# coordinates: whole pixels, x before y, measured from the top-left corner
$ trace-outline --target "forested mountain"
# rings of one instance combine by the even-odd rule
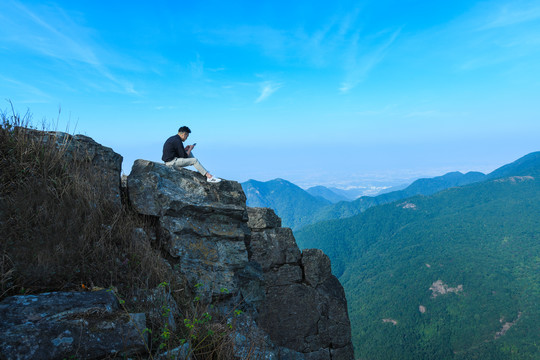
[[[445,175],[437,177],[420,179],[415,181],[403,190],[395,191],[373,197],[367,196],[363,196],[352,202],[342,202],[322,208],[318,212],[314,213],[308,224],[330,219],[340,219],[350,217],[358,214],[373,206],[384,204],[416,195],[430,195],[442,190],[452,187],[459,186],[481,181],[487,176],[479,172],[471,172],[464,174],[457,172],[452,172]]]
[[[247,198],[247,205],[251,207],[268,207],[274,209],[278,216],[282,218],[283,226],[297,228],[308,223],[313,213],[331,204],[328,200],[318,197],[314,197],[296,185],[283,179],[276,179],[265,182],[250,180],[241,184]]]
[[[365,190],[364,188],[359,188],[341,189],[333,187],[329,187],[328,189],[336,193],[337,194],[342,196],[346,198],[346,201],[351,201],[356,199],[363,195],[363,194]]]
[[[534,152],[524,156],[521,158],[509,164],[503,166],[499,168],[487,175],[487,179],[494,179],[504,177],[526,175],[530,175],[532,176],[540,174],[540,151]]]
[[[294,234],[300,247],[319,248],[330,256],[334,272],[343,284],[348,298],[356,357],[364,359],[540,359],[540,233],[540,153],[533,153],[488,175],[488,180],[445,190],[430,196],[418,196],[371,208],[356,216],[346,219],[328,221],[309,226]]]
[[[275,210],[276,214],[282,218],[283,226],[291,227],[295,231],[305,226],[324,220],[346,218],[356,215],[373,206],[387,203],[419,194],[429,195],[450,187],[463,185],[484,179],[487,175],[477,172],[471,172],[464,174],[456,171],[439,177],[422,179],[417,180],[403,190],[395,191],[373,197],[369,196],[364,196],[352,201],[337,201],[338,193],[335,198],[329,193],[335,191],[321,186],[313,187],[306,191],[288,181],[281,179],[276,179],[265,182],[250,180],[241,184],[247,197],[247,205],[253,207],[269,207]]]
[[[376,195],[380,195],[391,192],[396,191],[402,190],[408,187],[410,185],[408,184],[402,184],[400,185],[392,186],[388,188],[382,190]]]
[[[306,192],[315,197],[320,197],[325,199],[331,202],[332,203],[336,203],[342,201],[348,201],[353,200],[343,195],[338,193],[334,191],[333,190],[323,186],[315,186],[307,189]]]
[[[403,190],[389,192],[376,196],[363,196],[353,201],[342,201],[332,204],[331,200],[323,199],[321,189],[317,189],[311,192],[318,195],[314,196],[297,186],[283,179],[277,179],[266,182],[250,180],[242,184],[247,197],[248,206],[260,206],[273,208],[283,221],[283,225],[298,230],[305,226],[329,219],[341,219],[357,215],[371,207],[388,203],[416,195],[430,195],[452,187],[461,186],[500,177],[528,173],[540,167],[540,152],[534,152],[498,169],[487,175],[479,172],[469,172],[465,174],[458,172],[451,172],[439,177],[419,179],[415,181]],[[336,192],[334,188],[330,191]]]

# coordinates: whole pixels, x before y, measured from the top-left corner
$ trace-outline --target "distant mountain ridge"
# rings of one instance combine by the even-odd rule
[[[283,224],[296,230],[319,221],[353,216],[372,206],[378,205],[419,194],[428,195],[450,187],[463,185],[484,179],[486,175],[475,172],[464,174],[456,171],[439,177],[422,179],[417,180],[403,190],[395,191],[373,197],[369,196],[363,196],[353,201],[339,200],[344,196],[339,196],[326,187],[318,186],[305,190],[284,179],[276,179],[265,182],[250,180],[241,184],[247,197],[247,205],[253,207],[271,207],[282,218]]]
[[[540,333],[530,329],[537,329],[540,322],[540,228],[540,151],[525,156],[486,175],[475,173],[469,175],[447,174],[443,182],[469,181],[473,182],[439,191],[430,196],[418,195],[371,208],[353,217],[326,221],[305,227],[295,233],[299,247],[322,249],[331,259],[334,271],[344,286],[349,304],[356,357],[370,359],[490,359],[537,359],[540,352]]]
[[[512,176],[518,176],[527,175],[534,176],[540,174],[540,151],[536,151],[538,152],[533,152],[526,155],[513,162],[503,166],[495,170],[487,175],[487,179],[493,179]]]
[[[320,197],[329,201],[335,203],[342,201],[349,201],[353,200],[353,199],[341,194],[330,188],[322,186],[315,186],[307,189],[306,192],[315,197]]]
[[[417,195],[423,195],[427,196],[452,187],[461,186],[506,176],[506,174],[519,174],[536,171],[540,163],[540,151],[531,153],[511,163],[499,168],[487,175],[480,172],[469,172],[465,174],[455,171],[438,177],[418,179],[402,190],[393,191],[376,196],[363,196],[353,201],[341,201],[332,204],[332,200],[324,199],[322,195],[329,193],[318,187],[309,192],[283,179],[277,179],[266,182],[250,180],[242,184],[247,197],[247,206],[264,206],[272,208],[282,218],[284,226],[290,227],[294,230],[298,230],[305,226],[330,219],[342,219],[356,215],[373,206],[380,205]]]
[[[278,216],[282,218],[283,226],[294,228],[298,228],[309,222],[312,213],[316,212],[325,207],[331,205],[331,202],[320,197],[313,196],[296,185],[283,179],[275,179],[266,182],[262,182],[254,180],[249,180],[241,184],[247,198],[247,206],[252,207],[268,207],[273,209]]]
[[[329,207],[325,207],[318,212],[314,214],[311,223],[333,219],[347,218],[358,214],[373,206],[384,204],[416,195],[430,195],[442,190],[457,186],[461,186],[484,180],[486,175],[479,172],[471,172],[464,174],[460,172],[451,172],[439,177],[429,178],[425,178],[417,180],[403,190],[395,191],[372,197],[368,196],[364,196],[352,202],[341,202]]]

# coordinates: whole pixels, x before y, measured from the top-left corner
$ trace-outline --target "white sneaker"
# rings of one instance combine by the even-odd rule
[[[221,179],[214,176],[210,177],[212,178],[207,178],[207,182],[213,183],[217,183],[221,182]]]

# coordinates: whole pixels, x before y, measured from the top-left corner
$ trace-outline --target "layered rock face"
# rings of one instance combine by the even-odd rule
[[[30,130],[29,134],[44,142],[53,141],[68,159],[79,163],[90,171],[99,173],[103,180],[103,190],[117,206],[129,206],[141,215],[151,218],[156,227],[151,234],[142,229],[134,229],[133,241],[144,241],[161,250],[162,260],[168,263],[171,271],[206,303],[227,315],[240,307],[245,313],[235,320],[235,358],[295,359],[302,360],[353,359],[350,329],[344,292],[338,281],[331,273],[329,258],[318,250],[299,250],[290,229],[281,227],[281,221],[271,209],[246,208],[246,197],[239,183],[232,181],[208,183],[202,175],[186,169],[178,170],[150,161],[136,160],[127,181],[127,203],[122,204],[120,185],[121,156],[84,136],[73,136],[61,133],[46,133]],[[92,292],[51,293],[9,297],[0,302],[0,359],[62,359],[74,355],[81,359],[101,358],[146,353],[142,331],[156,314],[129,314],[120,310],[112,292]],[[176,328],[172,314],[167,325],[172,329]],[[168,306],[173,312],[180,312],[176,306]],[[148,297],[156,296],[147,288]]]
[[[140,214],[157,217],[159,221],[159,233],[170,256],[174,259],[170,264],[186,278],[193,289],[197,284],[199,293],[208,302],[221,297],[226,293],[235,293],[239,291],[240,276],[249,261],[246,246],[246,238],[249,234],[245,202],[246,198],[239,183],[227,181],[215,184],[207,183],[206,178],[197,173],[187,170],[179,171],[159,163],[137,159],[128,178],[128,187],[129,199],[133,208]]]
[[[307,359],[353,359],[350,324],[347,311],[347,304],[344,291],[338,280],[331,274],[330,259],[319,249],[306,249],[301,253],[289,228],[280,228],[281,221],[270,208],[248,208],[249,222],[252,232],[250,247],[252,259],[262,265],[265,281],[265,300],[260,308],[260,325],[277,345],[306,354]]]
[[[253,311],[250,315],[276,346],[278,358],[286,358],[296,354],[294,358],[319,359],[353,359],[350,328],[344,291],[339,282],[331,273],[329,258],[319,250],[306,250],[301,254],[290,228],[281,228],[281,221],[270,208],[246,208],[244,194],[239,183],[231,181],[223,181],[218,184],[208,184],[203,176],[188,170],[176,170],[165,165],[137,159],[128,178],[129,198],[133,207],[141,214],[158,217],[161,237],[172,259],[171,266],[188,279],[191,286],[203,284],[205,299],[216,304],[231,304],[228,298],[233,297],[236,303],[253,304]],[[224,296],[223,288],[227,289],[228,296]]]

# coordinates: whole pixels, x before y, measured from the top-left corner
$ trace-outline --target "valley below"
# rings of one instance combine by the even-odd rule
[[[430,192],[437,180],[424,179],[415,184],[420,194],[399,198],[407,189],[397,194],[385,194],[378,197],[337,204],[343,209],[368,200],[373,204],[350,217],[346,211],[337,218],[313,223],[294,231],[300,248],[319,248],[329,255],[334,273],[343,284],[347,296],[356,359],[538,359],[540,355],[540,209],[540,152],[530,154],[487,175],[474,174],[474,181]]]

